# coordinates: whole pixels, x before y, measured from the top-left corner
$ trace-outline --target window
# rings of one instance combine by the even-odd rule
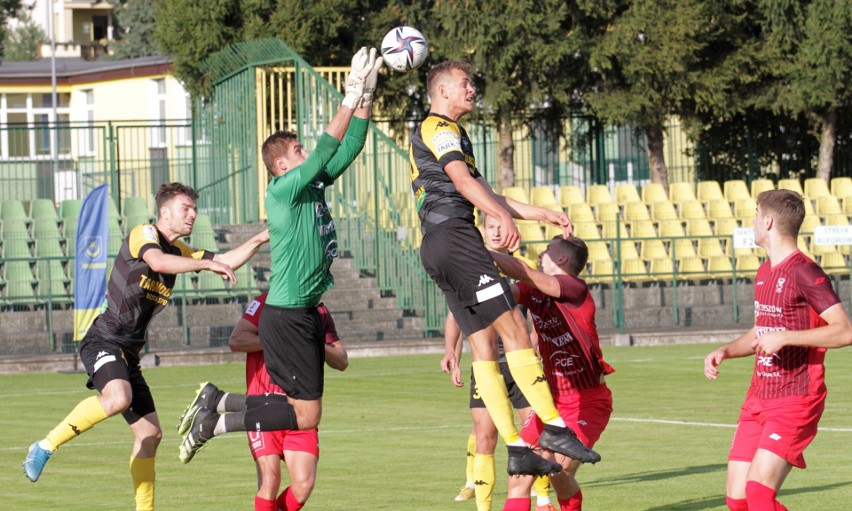
[[[152,120],[157,121],[161,124],[165,124],[166,114],[166,99],[167,101],[165,79],[161,78],[153,80],[151,108]],[[151,129],[151,147],[163,147],[167,144],[166,137],[166,130],[164,125],[159,127],[155,127]]]
[[[8,124],[7,129],[0,133],[3,158],[32,158],[54,154],[65,156],[70,155],[71,135],[68,128],[69,120],[70,93],[57,93],[57,107],[54,113],[52,93],[19,93],[15,94],[5,94],[0,107],[0,119]],[[64,125],[57,134],[54,129],[57,123]]]
[[[87,128],[85,128],[86,132],[84,139],[84,145],[83,152],[87,155],[94,155],[95,151],[94,107],[94,91],[90,89],[82,91],[85,99],[85,113]]]

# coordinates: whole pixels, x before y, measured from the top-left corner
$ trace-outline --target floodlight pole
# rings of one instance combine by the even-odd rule
[[[53,131],[53,138],[51,146],[51,157],[53,161],[54,181],[58,173],[58,157],[59,133],[57,99],[58,99],[57,88],[56,63],[55,50],[56,52],[54,17],[54,0],[48,0],[48,28],[50,40],[51,54],[51,76],[52,96],[51,100],[54,126]]]

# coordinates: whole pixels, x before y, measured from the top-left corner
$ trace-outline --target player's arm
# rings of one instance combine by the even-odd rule
[[[332,343],[325,343],[325,362],[331,367],[340,371],[345,371],[348,367],[349,363],[348,358],[348,354],[342,342],[338,340]]]
[[[214,255],[213,260],[223,263],[234,269],[238,269],[248,261],[257,251],[263,244],[269,241],[269,233],[268,229],[264,229],[244,242],[239,246],[221,254]]]
[[[767,332],[754,340],[753,345],[756,352],[767,354],[772,354],[776,353],[785,346],[800,346],[824,348],[840,348],[852,345],[852,325],[841,303],[837,303],[823,312],[820,316],[828,325],[806,330]]]
[[[716,349],[711,352],[705,357],[704,368],[704,373],[707,378],[714,381],[718,376],[719,372],[717,368],[725,359],[746,357],[754,354],[755,350],[752,347],[753,342],[756,337],[755,333],[756,329],[754,327],[735,340]]]
[[[483,186],[490,192],[498,203],[511,214],[513,218],[545,222],[555,226],[563,230],[563,237],[567,238],[573,233],[573,226],[568,217],[565,213],[555,211],[545,208],[520,202],[508,197],[498,194],[494,191],[484,178],[478,178],[483,182]]]
[[[213,257],[208,258],[204,257],[187,257],[170,254],[164,252],[158,247],[160,246],[147,248],[142,255],[142,259],[154,271],[158,273],[171,274],[176,274],[193,272],[205,270],[212,271],[233,282],[237,281],[231,267],[225,264],[214,260]],[[200,254],[213,254],[208,252],[197,252]]]
[[[261,351],[262,347],[258,334],[258,327],[243,317],[237,323],[229,339],[229,347],[231,351],[238,352],[245,352],[247,353]]]
[[[441,368],[445,373],[449,373],[454,386],[462,387],[463,383],[461,379],[460,362],[460,358],[462,350],[463,336],[460,329],[451,311],[447,316],[445,323],[445,332],[444,336],[445,344],[445,353],[440,363]]]
[[[484,179],[473,178],[466,163],[461,160],[453,160],[445,165],[444,170],[451,179],[457,190],[476,207],[493,217],[499,219],[503,236],[503,247],[508,248],[512,251],[516,250],[520,242],[520,235],[510,213],[494,198],[494,194],[483,186]]]

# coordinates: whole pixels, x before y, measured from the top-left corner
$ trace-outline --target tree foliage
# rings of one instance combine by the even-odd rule
[[[158,54],[158,49],[154,40],[155,20],[153,3],[145,0],[114,0],[114,14],[118,25],[117,32],[120,36],[116,42],[110,44],[110,49],[114,58],[131,58],[149,56]]]
[[[18,19],[19,23],[16,27],[7,31],[2,42],[5,54],[4,59],[8,61],[30,61],[37,60],[40,55],[40,45],[46,41],[46,36],[40,26],[33,21],[28,9],[21,9],[17,14],[16,18]]]
[[[8,27],[7,25],[8,19],[14,17],[22,8],[21,0],[0,0],[0,58],[3,58],[5,54],[4,47],[2,46],[6,39],[6,35],[8,31]]]

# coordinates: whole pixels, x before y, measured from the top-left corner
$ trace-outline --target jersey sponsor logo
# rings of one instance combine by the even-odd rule
[[[338,257],[338,251],[337,240],[333,239],[328,242],[325,248],[325,254],[327,259],[333,259]]]
[[[245,314],[254,317],[261,305],[259,301],[257,300],[253,300],[246,310]]]
[[[157,230],[153,225],[142,225],[142,236],[145,241],[155,242],[159,241]]]
[[[782,277],[777,279],[776,286],[775,292],[778,293],[782,293],[784,284],[785,284],[786,280],[786,278]]]
[[[333,220],[331,220],[328,224],[322,225],[322,223],[319,227],[319,232],[320,236],[324,236],[328,235],[332,233],[336,230],[335,225]]]
[[[432,144],[435,148],[436,156],[439,158],[450,152],[456,151],[457,152],[462,152],[460,140],[457,134],[449,130],[445,130],[437,133],[431,139]]]
[[[579,355],[571,354],[564,351],[557,351],[549,356],[553,369],[553,373],[563,376],[569,376],[581,373],[586,369],[582,367],[575,366],[575,359],[580,358]]]
[[[778,318],[782,317],[783,312],[783,308],[779,306],[772,304],[762,304],[758,301],[756,299],[754,303],[755,305],[754,314],[756,318],[762,316],[767,317]]]
[[[494,279],[487,275],[482,274],[479,279],[478,286],[481,286],[488,283],[493,281]]]
[[[327,205],[323,202],[315,202],[315,215],[317,218],[321,218],[329,214]]]

